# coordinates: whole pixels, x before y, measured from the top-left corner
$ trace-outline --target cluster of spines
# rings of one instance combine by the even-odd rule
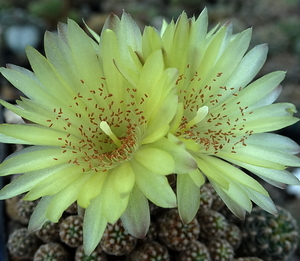
[[[70,153],[70,159],[67,163],[81,166],[83,172],[90,170],[97,172],[102,171],[104,172],[110,169],[113,161],[121,162],[128,159],[136,149],[138,140],[137,133],[142,133],[145,128],[143,125],[148,124],[143,109],[144,104],[148,98],[147,94],[139,93],[138,89],[134,88],[126,88],[123,94],[123,99],[116,100],[115,95],[107,91],[106,84],[106,80],[103,76],[101,86],[94,90],[89,90],[89,92],[79,92],[72,98],[68,108],[53,108],[54,115],[51,119],[47,119],[45,125],[60,131],[65,134],[57,138],[61,143],[61,150],[63,154]],[[122,137],[118,137],[121,141],[121,146],[112,146],[112,140],[99,127],[99,123],[106,121],[112,130],[122,134]],[[58,162],[61,157],[57,156],[52,159]],[[84,80],[80,78],[80,84],[85,84]],[[103,98],[102,102],[98,102],[99,97]],[[113,148],[109,152],[108,147]],[[97,160],[101,164],[95,164]],[[80,118],[80,123],[77,122]]]
[[[137,239],[129,234],[124,228],[121,221],[119,220],[114,224],[108,224],[102,238],[100,242],[100,244],[103,250],[107,253],[111,255],[120,256],[129,254],[135,247],[137,242]]]
[[[241,258],[237,258],[232,261],[265,261],[257,257],[239,257]]]
[[[38,239],[34,234],[30,234],[27,229],[28,228],[19,228],[21,229],[17,229],[11,234],[10,234],[8,239],[7,246],[10,254],[14,257],[26,259],[32,259],[34,254],[38,248],[39,243]]]
[[[76,248],[75,257],[75,261],[107,261],[107,255],[103,250],[99,244],[96,248],[89,256],[84,253],[84,250],[82,245]]]
[[[181,98],[186,115],[190,114],[193,118],[200,107],[200,104],[205,105],[210,104],[210,107],[220,106],[220,109],[216,113],[210,112],[207,115],[199,125],[200,126],[194,125],[187,129],[186,128],[189,120],[187,116],[182,117],[177,135],[185,137],[187,139],[191,139],[202,145],[203,149],[206,153],[215,154],[224,149],[229,150],[233,153],[236,153],[235,147],[239,144],[247,146],[246,142],[247,138],[253,134],[253,131],[248,129],[246,125],[247,119],[246,115],[254,113],[250,111],[248,106],[242,106],[242,102],[238,100],[239,92],[243,89],[241,88],[227,87],[222,85],[222,78],[223,73],[219,71],[213,79],[211,84],[207,84],[201,88],[198,86],[194,88],[191,85],[188,91],[183,88],[179,88],[179,94]],[[180,75],[176,83],[184,85],[186,80],[192,82],[196,79],[199,83],[202,80],[198,76],[197,70],[190,80],[186,75],[191,66],[187,65],[185,74]],[[234,102],[229,104],[225,103],[222,96],[231,97],[229,96],[237,97]],[[234,108],[238,112],[237,116],[232,117],[230,112],[226,114],[227,108]],[[206,125],[205,131],[201,131],[203,124]],[[220,86],[217,81],[221,79]],[[216,88],[220,91],[215,92]]]
[[[68,261],[70,260],[70,256],[68,252],[61,244],[51,242],[53,243],[48,243],[41,245],[35,253],[34,256],[33,261]]]
[[[297,222],[288,211],[283,208],[278,206],[277,208],[278,212],[277,214],[271,214],[258,207],[253,208],[251,215],[247,216],[245,221],[242,226],[243,236],[243,240],[242,249],[245,254],[252,255],[256,255],[266,261],[285,260],[294,252],[298,244],[299,238]]]
[[[138,246],[138,248],[131,252],[128,256],[128,261],[170,261],[170,256],[168,252],[167,248],[160,243],[155,241],[151,241],[147,242],[147,241]]]
[[[196,217],[190,224],[183,224],[179,216],[177,209],[171,209],[167,210],[156,207],[152,209],[151,214],[152,219],[149,231],[144,239],[137,239],[128,234],[124,229],[120,220],[114,224],[108,224],[107,228],[101,241],[93,253],[89,256],[85,256],[82,245],[82,218],[72,212],[77,208],[73,205],[71,210],[72,214],[66,212],[59,224],[54,224],[48,221],[36,234],[42,242],[36,244],[35,251],[39,245],[43,244],[35,261],[43,261],[42,256],[49,250],[49,255],[54,254],[50,247],[52,243],[57,243],[61,246],[54,245],[62,250],[58,256],[62,258],[65,255],[63,249],[71,250],[76,261],[107,261],[114,260],[118,257],[122,260],[126,257],[128,261],[198,261],[206,260],[255,261],[261,261],[257,253],[241,252],[241,249],[245,249],[244,245],[246,241],[245,237],[243,238],[244,244],[241,245],[242,236],[241,227],[251,227],[257,211],[254,207],[253,218],[251,214],[244,223],[232,217],[232,216],[210,184],[206,183],[202,187],[200,191],[201,195],[201,205]],[[271,232],[270,227],[283,228],[285,232],[289,231],[290,238],[286,237],[288,239],[295,238],[294,222],[291,216],[284,211],[279,210],[278,218],[283,221],[274,221],[266,222],[267,219],[265,214],[260,216],[259,223],[265,230]],[[10,245],[9,249],[11,254],[15,256],[13,248],[28,245],[28,239],[25,239],[26,244],[12,244],[17,240],[10,240]],[[294,249],[296,245],[296,241],[286,240],[291,245],[290,250]],[[16,252],[23,253],[31,248],[24,247],[20,250]],[[60,230],[60,238],[54,236],[56,230]],[[234,257],[236,253],[246,257]],[[24,228],[21,233],[24,237],[26,229]],[[55,239],[50,242],[52,235]],[[258,233],[251,231],[252,235]],[[34,237],[37,243],[37,238]]]
[[[11,219],[15,220],[23,224],[23,225],[27,225],[32,214],[37,204],[38,200],[32,201],[27,201],[23,200],[23,194],[19,195],[12,198],[6,199],[6,211],[8,215]]]
[[[212,260],[208,249],[205,244],[199,241],[193,241],[188,249],[185,250],[179,253],[178,261],[210,261]]]
[[[35,231],[35,235],[42,241],[45,243],[56,242],[59,238],[59,228],[60,224],[58,223],[54,223],[50,221],[46,221],[42,227],[39,230]]]
[[[70,247],[77,247],[83,244],[83,233],[82,229],[83,221],[82,217],[81,217],[77,215],[70,215],[61,222],[60,225],[59,232],[60,240]]]
[[[224,237],[226,232],[228,228],[228,223],[225,217],[220,213],[216,211],[212,210],[202,212],[198,213],[197,217],[198,221],[200,224],[201,228],[201,232],[200,237],[204,239],[210,238],[213,237],[215,238]]]
[[[18,218],[20,222],[24,224],[28,224],[30,218],[37,204],[37,201],[27,201],[20,199],[18,202],[17,206],[18,214]]]
[[[191,242],[197,239],[199,235],[200,231],[200,225],[195,217],[191,222],[187,224],[183,224],[181,220],[177,209],[166,210],[158,220],[158,238],[169,248],[176,251],[182,251],[189,248]]]

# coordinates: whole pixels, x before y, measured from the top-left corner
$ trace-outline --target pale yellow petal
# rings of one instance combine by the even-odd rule
[[[259,182],[258,182],[254,179],[241,170],[237,168],[231,164],[224,161],[218,158],[209,156],[205,156],[207,157],[203,157],[206,163],[210,164],[216,172],[218,172],[220,176],[224,177],[229,183],[229,189],[232,182],[239,184],[242,186],[248,187],[249,189],[254,190],[262,194],[265,194],[266,192],[260,184]]]
[[[84,174],[80,168],[76,165],[70,165],[69,168],[65,168],[55,173],[44,179],[38,183],[28,192],[24,198],[26,200],[34,200],[40,197],[47,195],[53,195],[63,190],[67,187],[75,180],[77,179]]]
[[[103,186],[103,188],[100,195],[101,195],[102,199],[100,207],[102,208],[102,212],[104,216],[107,221],[108,222],[112,224],[114,223],[121,217],[125,210],[128,204],[129,196],[129,195],[122,197],[118,192],[117,194],[114,188],[114,182],[115,182],[114,178],[109,175],[111,173],[108,173],[108,175]]]
[[[159,49],[162,49],[162,40],[160,36],[159,35],[158,31],[157,31],[152,27],[148,26],[146,27],[145,27],[142,38],[142,49],[143,57],[147,57],[153,52]]]
[[[109,174],[113,178],[114,182],[114,188],[116,193],[117,193],[122,197],[126,197],[131,191],[134,185],[135,181],[135,174],[129,162],[124,162],[112,170]]]
[[[274,203],[271,199],[269,195],[264,195],[252,190],[249,190],[247,187],[246,189],[247,193],[253,202],[265,210],[272,214],[276,214],[278,212]]]
[[[84,215],[83,226],[83,242],[84,250],[87,255],[90,255],[98,245],[103,234],[107,224],[107,220],[105,218],[101,207],[99,207],[101,204],[101,199],[102,201],[101,195],[99,195],[91,201],[91,203],[87,208]]]
[[[166,152],[171,155],[171,156],[174,161],[174,168],[173,172],[177,174],[184,174],[188,173],[197,169],[197,164],[193,156],[185,149],[184,144],[174,136],[169,134],[167,140],[167,138],[163,138],[152,143],[144,146],[146,148],[154,148],[159,149]]]
[[[176,197],[172,189],[169,184],[168,180],[165,176],[159,175],[150,171],[138,162],[132,161],[132,166],[134,170],[139,175],[136,175],[136,182],[138,186],[145,196],[151,201],[158,206],[167,208],[171,208],[177,205],[176,201]]]
[[[199,187],[203,185],[205,182],[205,178],[199,169],[197,169],[193,171],[188,173],[188,174],[195,184],[195,185]]]
[[[97,54],[94,49],[92,43],[92,39],[86,35],[86,34],[80,27],[80,26],[73,21],[69,19],[68,22],[68,40],[70,48],[72,51],[73,58],[76,65],[86,85],[91,89],[96,88],[98,82],[99,84],[99,73],[101,73],[101,69]]]
[[[177,189],[176,187],[178,202],[178,208],[180,217],[182,221],[186,224],[187,224],[192,221],[199,209],[200,203],[200,189],[188,175],[178,175],[177,178]]]
[[[35,209],[30,218],[28,226],[29,233],[39,230],[48,219],[46,216],[46,211],[48,207],[51,203],[54,196],[45,196],[40,200],[35,208]]]
[[[134,156],[135,159],[145,167],[152,172],[158,174],[163,175],[167,175],[173,173],[175,166],[174,160],[170,154],[162,150],[155,148],[145,148],[147,149],[142,149],[136,152]]]
[[[55,166],[40,170],[29,172],[22,175],[12,180],[12,182],[11,182],[1,189],[0,194],[0,199],[4,199],[16,196],[23,193],[28,191],[34,187],[37,184],[49,176],[55,173],[65,169],[68,168],[68,165],[57,165],[59,166]]]
[[[9,156],[4,162],[0,164],[0,175],[5,176],[11,174],[21,173],[38,170],[58,165],[67,163],[70,157],[65,155],[67,154],[62,152],[61,148],[52,147],[48,146],[33,146],[26,148],[16,152]],[[55,159],[58,155],[60,159]]]
[[[58,222],[61,217],[63,213],[70,205],[76,201],[80,189],[88,179],[90,174],[82,173],[79,177],[72,182],[71,182],[62,190],[55,195],[52,200],[48,207],[46,212],[46,216],[50,221],[54,222]]]
[[[232,213],[238,217],[243,220],[245,218],[246,212],[243,206],[241,206],[229,197],[217,184],[212,181],[211,182],[211,183],[218,194],[221,198]]]
[[[82,187],[79,192],[77,201],[78,205],[84,208],[85,208],[89,205],[91,200],[96,197],[101,193],[107,174],[108,173],[97,172],[93,174],[90,174],[91,176],[87,182]]]
[[[39,145],[58,146],[62,146],[66,143],[62,139],[65,135],[63,132],[57,131],[44,126],[27,124],[26,125],[4,124],[0,124],[0,142],[7,142],[11,143],[15,140],[15,143],[20,143],[32,145]]]
[[[214,157],[212,156],[207,156],[203,159],[199,157],[195,157],[195,159],[197,162],[199,170],[204,173],[204,175],[210,179],[211,180],[215,181],[218,185],[223,187],[224,189],[228,189],[230,184],[221,174],[220,176],[220,172],[216,171],[213,165],[210,165],[209,162],[206,162],[206,158],[209,157]]]
[[[124,227],[128,232],[130,234],[138,238],[144,238],[148,231],[150,224],[150,215],[149,204],[147,199],[138,187],[139,186],[134,186],[129,199],[128,205],[125,211],[121,217],[122,222]]]

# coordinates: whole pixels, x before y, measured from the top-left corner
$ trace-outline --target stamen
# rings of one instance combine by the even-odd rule
[[[106,121],[101,121],[99,125],[102,131],[112,139],[115,144],[119,147],[121,147],[121,142],[117,137],[112,131],[110,127]]]

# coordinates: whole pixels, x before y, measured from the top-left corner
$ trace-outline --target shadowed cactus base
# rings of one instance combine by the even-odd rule
[[[100,245],[98,245],[95,250],[90,254],[92,255],[87,256],[84,252],[83,246],[81,246],[76,249],[75,256],[75,261],[107,261],[107,255],[103,250]]]
[[[299,239],[299,234],[297,222],[288,211],[281,207],[277,207],[278,211],[278,214],[272,215],[258,207],[255,207],[252,212],[251,215],[247,216],[242,228],[243,234],[243,240],[242,249],[245,254],[250,255],[255,255],[266,261],[285,261],[294,252],[297,247]]]
[[[60,240],[70,247],[78,247],[83,244],[82,227],[82,217],[75,215],[71,215],[63,220],[60,224],[59,232]]]
[[[10,253],[14,256],[18,258],[32,259],[35,252],[38,248],[38,243],[39,243],[38,239],[34,234],[30,234],[26,228],[21,228],[16,230],[11,234],[10,235],[8,239],[7,246]]]
[[[181,220],[177,209],[171,209],[162,214],[158,219],[158,238],[169,248],[176,251],[181,251],[185,250],[189,248],[191,243],[196,240],[199,236],[200,231],[200,227],[199,223],[195,217],[191,222],[187,224],[183,224]]]
[[[228,221],[228,225],[225,234],[224,238],[228,239],[227,240],[231,245],[234,249],[235,250],[239,247],[242,241],[242,235],[241,230],[237,225],[230,223],[229,224],[229,219]]]
[[[151,261],[149,260],[158,261],[168,261],[170,260],[170,256],[166,247],[159,243],[155,241],[151,241],[153,242],[145,242],[138,248],[130,253],[128,257],[128,261]]]
[[[233,261],[265,261],[257,257],[241,257],[239,258],[233,259]]]
[[[135,247],[137,242],[137,239],[129,234],[127,231],[125,231],[121,221],[120,220],[115,223],[115,224],[110,225],[112,224],[107,225],[102,238],[100,242],[100,245],[105,252],[111,255],[118,256],[122,256],[126,255],[132,251]]]
[[[230,244],[226,239],[222,239],[212,238],[208,243],[208,247],[212,260],[216,261],[231,260],[232,260],[234,256],[234,252],[233,248]]]
[[[195,241],[190,244],[190,248],[187,249],[183,251],[179,254],[178,261],[211,261],[210,253],[209,252],[207,247],[202,243],[198,241]]]
[[[67,252],[61,244],[57,243],[48,243],[40,246],[38,250],[36,252],[34,256],[34,261],[71,261],[69,253]]]
[[[207,238],[211,237],[215,238],[224,237],[228,227],[228,223],[226,219],[223,215],[216,211],[212,210],[207,210],[209,211],[205,211],[198,213],[197,219],[200,225],[201,229],[200,238]]]
[[[295,249],[297,243],[295,239],[296,234],[293,219],[287,211],[279,208],[280,222],[277,217],[263,212],[258,208],[254,208],[254,212],[244,221],[232,219],[232,214],[225,205],[218,211],[199,206],[197,219],[188,224],[183,224],[179,217],[177,209],[170,209],[156,208],[151,214],[151,223],[149,231],[144,239],[138,239],[128,234],[124,229],[120,220],[113,225],[108,225],[101,241],[89,257],[85,254],[82,243],[82,219],[77,215],[64,212],[62,220],[57,224],[47,222],[41,229],[36,232],[40,240],[38,241],[34,234],[28,235],[26,227],[15,230],[10,236],[8,247],[11,257],[16,258],[19,252],[24,256],[30,256],[30,261],[44,261],[46,256],[56,256],[52,253],[57,252],[57,261],[65,256],[65,250],[69,253],[69,261],[122,261],[208,261],[212,260],[249,261],[267,261],[262,257],[257,257],[256,253],[246,251],[245,245],[251,245],[251,249],[259,249],[261,241],[257,240],[250,241],[247,237],[243,237],[243,242],[241,246],[242,234],[241,229],[245,233],[260,235],[259,230],[278,233],[293,245],[292,249]],[[9,227],[17,223],[17,227],[27,225],[15,220],[9,220]],[[271,236],[262,238],[266,244],[274,244]],[[207,195],[213,193],[211,186],[205,186]],[[221,199],[212,197],[211,207]],[[12,208],[23,207],[16,201],[10,201],[16,204]],[[273,256],[272,261],[282,261],[286,259],[277,259]],[[81,245],[73,244],[81,240]],[[206,228],[205,222],[211,222]],[[32,259],[34,255],[40,259]],[[63,229],[63,236],[59,236]],[[202,218],[199,226],[198,220]],[[223,229],[218,231],[218,226]],[[54,239],[49,242],[50,238]]]
[[[48,221],[42,226],[43,227],[35,232],[35,233],[37,237],[41,240],[46,243],[51,242],[55,242],[60,238],[59,235],[59,231],[60,223],[55,223]]]

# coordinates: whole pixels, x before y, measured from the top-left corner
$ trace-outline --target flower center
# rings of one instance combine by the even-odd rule
[[[221,150],[226,150],[235,153],[235,149],[237,145],[241,145],[246,146],[246,141],[248,137],[252,135],[253,131],[247,127],[247,119],[253,112],[249,108],[242,105],[238,98],[241,88],[229,88],[223,85],[227,79],[223,79],[223,73],[218,73],[210,80],[206,79],[202,79],[198,76],[198,72],[190,73],[191,68],[188,65],[184,74],[180,75],[177,81],[180,99],[183,105],[183,114],[180,125],[175,135],[187,140],[192,140],[201,146],[201,152],[208,154],[216,154]]]
[[[103,130],[113,141],[113,142],[117,147],[105,152],[93,155],[93,154],[84,159],[88,162],[94,162],[94,164],[89,167],[97,172],[99,168],[103,172],[104,172],[112,168],[118,164],[122,162],[130,159],[137,147],[137,138],[134,132],[128,131],[126,136],[119,139],[112,133],[108,132],[108,134]],[[100,125],[104,125],[102,121]],[[105,125],[104,129],[107,127]],[[108,124],[107,125],[109,128]]]
[[[53,108],[54,116],[47,120],[48,127],[56,130],[62,133],[60,139],[63,156],[52,159],[81,166],[83,172],[93,171],[98,172],[104,172],[115,167],[122,162],[130,159],[137,148],[140,139],[146,129],[147,121],[144,111],[144,106],[148,98],[146,94],[140,94],[136,88],[129,88],[123,89],[123,93],[108,93],[106,86],[105,78],[102,78],[101,87],[96,89],[83,88],[76,96],[71,99],[69,105],[62,108]],[[80,80],[80,84],[85,84],[85,81]]]

